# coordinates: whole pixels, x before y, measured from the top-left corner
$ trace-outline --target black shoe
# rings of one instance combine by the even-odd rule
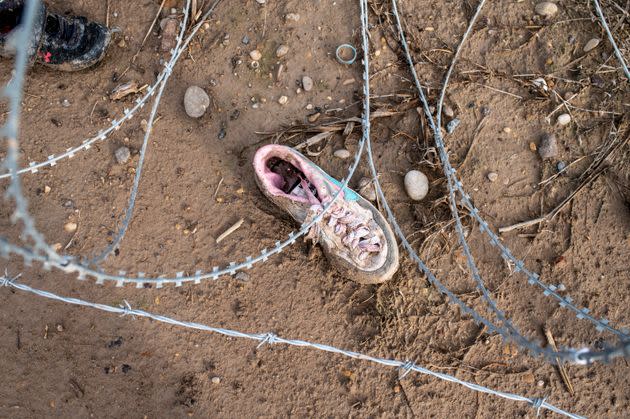
[[[32,62],[38,62],[61,71],[78,71],[89,67],[101,61],[105,54],[111,38],[111,31],[103,25],[94,22],[90,22],[84,17],[65,17],[48,11],[42,3],[41,9],[36,17],[29,53]],[[0,9],[0,55],[13,55],[5,46],[13,31],[20,23],[23,5],[19,5],[12,9],[4,10]],[[14,0],[14,4],[23,2]]]

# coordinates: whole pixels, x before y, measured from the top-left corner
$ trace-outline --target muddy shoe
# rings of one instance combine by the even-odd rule
[[[30,62],[38,62],[61,71],[78,71],[89,67],[99,62],[104,56],[111,39],[111,34],[108,28],[95,22],[90,22],[84,17],[65,17],[48,11],[44,5],[40,3],[29,42],[29,52]],[[23,1],[10,0],[6,3],[0,0],[0,55],[5,56],[14,55],[10,41],[20,24],[23,8]]]
[[[311,227],[307,237],[322,245],[324,252],[332,264],[354,281],[367,284],[382,283],[392,278],[399,265],[399,254],[394,234],[383,216],[371,203],[350,189],[345,189],[320,221]],[[316,165],[294,149],[279,145],[268,145],[259,149],[255,155],[253,165],[255,170],[257,184],[266,197],[290,214],[298,223],[305,224],[322,212],[323,206],[330,202],[336,193],[341,187],[341,183],[332,178]]]

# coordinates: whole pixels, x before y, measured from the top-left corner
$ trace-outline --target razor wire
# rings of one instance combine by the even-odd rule
[[[3,135],[6,135],[9,139],[9,152],[4,163],[8,166],[9,172],[12,176],[12,182],[9,189],[10,192],[17,187],[17,194],[10,194],[16,201],[16,205],[17,209],[14,213],[14,219],[18,218],[23,221],[25,225],[24,229],[31,227],[34,231],[30,233],[31,238],[42,238],[35,229],[34,224],[27,212],[26,202],[21,195],[21,191],[19,181],[16,175],[17,167],[17,122],[19,119],[19,112],[13,112],[10,116],[10,123],[7,124],[8,128],[3,127]],[[355,164],[351,167],[348,179],[343,181],[343,185],[330,203],[328,208],[346,187],[359,162],[363,148],[363,143],[367,137],[369,141],[369,75],[368,60],[367,32],[364,27],[363,35],[364,37],[364,52],[365,56],[364,69],[364,104],[367,110],[363,114],[363,135],[360,148],[355,158]],[[51,264],[54,266],[56,265],[66,271],[73,271],[73,262],[68,259],[62,260],[60,263],[49,255],[45,257],[34,252],[30,252],[28,249],[18,248],[22,253],[26,261],[29,258],[39,260],[44,262],[44,268]],[[9,95],[11,100],[11,105],[16,107],[17,111],[19,111],[19,100],[21,93],[21,85],[23,78],[24,68],[22,68],[22,73],[15,72],[22,75],[22,80],[18,79],[18,90],[17,95]],[[264,334],[264,338],[259,335],[261,342],[282,342],[275,335],[269,334]],[[362,3],[362,24],[367,27],[367,3]],[[3,246],[0,246],[0,251],[14,250],[15,246],[3,240]],[[582,361],[587,362],[589,361],[579,357],[580,354],[584,355],[584,351],[577,351],[572,355],[578,363]],[[540,399],[533,400],[527,399],[533,405],[537,407],[545,406],[545,402]],[[408,362],[403,364],[399,362],[395,366],[402,367],[408,367],[417,371],[423,372],[410,366]],[[288,240],[284,243],[293,243],[298,236],[294,236],[290,235]],[[178,278],[182,280],[178,284],[177,280],[172,281],[179,285],[186,280],[183,276],[178,273]],[[235,264],[233,261],[230,266],[233,274],[235,271]],[[303,235],[308,230],[308,227],[303,226],[301,231]],[[151,281],[147,279],[143,279],[139,283],[140,285]],[[627,355],[627,346],[619,353]],[[16,70],[20,70],[19,61],[16,59]],[[327,209],[326,207],[319,217],[320,219]],[[394,217],[389,209],[390,220]],[[117,282],[117,285],[122,286],[125,282]],[[473,309],[468,310],[473,314],[477,314]],[[21,216],[20,212],[26,213],[26,216]],[[23,53],[22,58],[25,63],[25,56]],[[489,328],[498,332],[497,328]],[[265,255],[265,251],[262,251],[261,256]],[[313,223],[320,221],[316,218]],[[20,198],[22,198],[22,204],[19,203]],[[608,358],[608,355],[604,355],[604,359]],[[378,188],[381,195],[383,191]],[[58,257],[58,256],[53,250],[53,254]],[[370,159],[372,165],[374,160]],[[553,353],[556,356],[560,353]],[[253,260],[249,258],[250,263]],[[125,281],[129,283],[134,281]],[[36,250],[37,248],[37,239],[36,242]],[[213,272],[217,272],[216,268]],[[482,318],[478,314],[477,317]],[[15,135],[10,135],[12,132]],[[5,132],[9,134],[7,136]],[[370,146],[368,141],[368,147]],[[465,304],[461,303],[466,307]],[[28,17],[26,21],[28,22]],[[17,104],[15,103],[17,99]]]
[[[108,257],[120,243],[124,237],[134,212],[137,194],[142,173],[149,140],[159,105],[169,77],[172,73],[172,68],[167,67],[165,70],[167,76],[161,84],[157,95],[154,101],[140,151],[135,173],[134,179],[127,206],[125,210],[122,224],[112,241],[100,254],[96,256],[87,263],[97,265]],[[185,7],[183,20],[180,24],[181,28],[173,54],[181,54],[182,49],[178,49],[182,40],[187,26],[190,7],[190,0],[187,0]],[[185,48],[200,28],[204,22],[214,10],[220,0],[216,0],[193,29],[182,47]]]
[[[40,256],[35,253],[31,252],[27,249],[18,248],[18,254],[21,254],[27,262],[30,259],[34,259],[42,261],[44,264],[44,268],[51,264],[60,268],[67,272],[74,272],[77,266],[72,261],[67,259],[62,261],[61,263],[53,259],[51,260]],[[91,271],[99,273],[106,278],[97,278],[97,282],[104,282],[104,279],[109,280],[115,280],[117,285],[121,286],[126,282],[135,282],[140,286],[145,283],[151,282],[151,279],[145,278],[139,275],[140,278],[134,278],[139,281],[131,281],[130,278],[122,276],[124,273],[119,274],[120,276],[113,279],[111,275],[109,277],[97,271]],[[350,172],[350,177],[356,168],[363,148],[363,142],[366,136],[366,131],[369,136],[369,116],[364,113],[364,135],[363,135],[360,149],[356,156],[355,163]],[[158,288],[162,282],[175,282],[176,285],[180,285],[184,282],[190,281],[191,277],[183,277],[183,273],[181,271],[172,281],[162,278],[156,279],[159,281]],[[238,266],[233,262],[224,270],[234,274],[236,271],[244,266]],[[218,276],[224,273],[215,268],[210,276],[214,279],[218,279]],[[287,245],[293,243],[298,236],[296,236],[292,233],[284,244]],[[15,250],[16,247],[7,242],[3,242],[5,251],[10,250]],[[249,256],[243,264],[246,267],[251,267],[251,264],[255,261]],[[369,92],[368,83],[364,83],[364,97],[369,98]],[[267,253],[264,250],[256,261],[262,260],[266,260]],[[369,76],[369,72],[366,61],[364,76],[364,79],[367,80]],[[575,353],[583,353],[583,351],[574,351],[573,355],[568,356],[579,362],[581,359],[574,357]],[[349,180],[349,177],[344,183],[342,188],[334,199],[336,199],[340,192],[346,187]],[[303,227],[300,234],[304,234],[310,226]],[[196,278],[192,278],[196,283],[201,275],[196,273]],[[285,246],[278,246],[277,242],[276,250],[280,251]],[[369,102],[366,102],[366,107],[369,112]],[[367,22],[367,16],[364,20],[362,17],[362,22]],[[362,8],[362,12],[366,17],[366,12]],[[325,214],[325,210],[319,215],[322,216]],[[313,222],[313,223],[318,221],[317,217]],[[267,254],[271,255],[274,251],[272,251]],[[476,314],[473,309],[471,313]],[[367,56],[367,51],[363,53]],[[500,334],[505,336],[505,332]],[[81,272],[79,272],[79,276],[81,276]],[[558,355],[555,352],[554,355]]]
[[[469,266],[472,270],[473,278],[484,295],[484,287],[479,276],[466,240],[458,211],[455,203],[454,186],[460,194],[463,203],[469,208],[471,216],[479,223],[480,230],[488,235],[493,246],[498,247],[504,259],[514,264],[516,272],[522,271],[527,277],[529,285],[535,285],[542,288],[544,296],[550,296],[557,300],[560,306],[574,312],[578,319],[585,319],[594,324],[598,332],[607,331],[612,333],[624,341],[630,339],[626,331],[620,331],[610,326],[608,319],[598,319],[592,316],[587,308],[579,308],[573,304],[573,299],[569,296],[562,296],[556,292],[559,287],[554,285],[548,285],[540,280],[539,275],[528,270],[524,265],[523,261],[515,257],[490,228],[487,222],[479,215],[479,211],[474,205],[469,195],[464,191],[462,183],[455,175],[455,169],[451,166],[439,127],[441,126],[441,112],[447,86],[455,64],[466,39],[472,30],[475,21],[485,0],[481,1],[458,47],[447,73],[440,94],[436,114],[437,122],[434,121],[429,109],[429,105],[418,78],[409,50],[400,21],[396,0],[392,0],[392,11],[394,15],[402,44],[416,88],[419,94],[428,123],[433,132],[449,187],[449,195],[451,211],[456,222],[456,228],[459,240],[462,245]],[[492,303],[489,308],[499,316],[504,316]],[[483,298],[490,297],[487,293]]]
[[[496,332],[508,341],[511,341],[528,350],[535,355],[542,355],[550,361],[555,363],[557,358],[578,364],[584,364],[599,360],[610,360],[610,354],[615,353],[617,357],[621,354],[630,355],[630,341],[622,343],[615,347],[601,351],[593,351],[587,348],[577,349],[569,349],[559,352],[552,351],[528,340],[513,328],[506,328],[495,325],[469,307],[437,279],[426,265],[419,257],[408,242],[387,202],[379,182],[377,173],[372,154],[370,137],[368,131],[367,142],[368,164],[369,164],[376,190],[379,196],[380,200],[388,215],[388,219],[411,257],[433,285],[453,303],[457,305],[465,314],[470,316],[475,322],[480,323],[487,327],[490,332]],[[423,104],[428,112],[428,104],[422,90],[419,88],[419,94],[424,98]],[[363,30],[367,31],[368,24],[367,20],[362,20]],[[415,69],[411,63],[411,70],[415,75]],[[401,39],[404,39],[404,32],[401,31]],[[415,80],[418,86],[419,82],[416,76]]]
[[[221,271],[216,266],[211,273],[202,274],[198,270],[194,277],[185,277],[183,272],[178,272],[175,278],[165,278],[161,277],[154,279],[144,277],[140,272],[137,278],[126,277],[124,271],[120,271],[118,276],[106,274],[100,271],[91,270],[73,262],[70,258],[66,258],[61,261],[43,257],[34,252],[11,244],[4,240],[0,241],[0,252],[13,251],[24,258],[26,263],[35,260],[42,262],[45,269],[54,266],[66,272],[78,272],[79,279],[84,279],[86,275],[96,276],[96,283],[103,283],[107,280],[116,282],[116,286],[122,286],[127,282],[135,282],[138,287],[142,287],[146,283],[156,282],[158,288],[164,284],[172,282],[176,285],[181,285],[185,282],[193,281],[198,284],[202,279],[210,278],[217,279],[221,275],[228,273],[232,275],[239,269],[251,267],[253,263],[266,260],[270,255],[278,253],[287,246],[295,242],[296,238],[306,233],[311,226],[307,225],[302,228],[299,235],[292,233],[284,243],[276,242],[276,248],[269,252],[265,250],[256,258],[249,257],[242,263],[238,265],[234,262]],[[562,353],[544,350],[540,351],[540,347],[533,345],[534,353],[541,353],[551,359],[558,357],[578,363],[585,363],[592,359],[608,359],[607,351],[588,353],[592,358],[582,358],[578,355],[584,356],[585,350],[570,350]],[[454,301],[477,321],[486,325],[491,332],[496,332],[511,340],[510,333],[500,328],[496,328],[493,324],[479,315],[474,310],[470,309],[462,302],[455,298]],[[361,140],[360,149],[356,156],[355,163],[350,170],[350,178],[360,158],[366,136],[369,135],[369,115],[364,113],[363,118],[364,134]],[[369,98],[369,83],[364,83],[364,97]],[[369,78],[369,69],[365,61],[364,81]],[[523,344],[527,345],[527,339],[518,335]],[[349,179],[343,181],[343,186],[339,193],[346,187]],[[366,12],[362,10],[365,17],[361,22],[367,22]],[[363,104],[369,111],[369,100]],[[627,347],[622,347],[622,351],[626,351]],[[313,223],[318,221],[318,217],[313,220]],[[367,56],[367,49],[363,54]],[[320,215],[325,214],[325,209]]]
[[[451,375],[434,371],[423,367],[411,362],[377,357],[354,351],[345,350],[331,345],[297,339],[284,338],[271,332],[263,333],[249,333],[236,330],[210,326],[200,323],[184,321],[134,308],[126,301],[119,307],[96,303],[76,298],[62,296],[16,282],[16,278],[9,278],[5,275],[0,277],[0,286],[8,287],[51,300],[73,305],[91,308],[123,316],[128,316],[146,318],[162,323],[184,328],[219,334],[228,337],[254,340],[259,342],[258,348],[265,344],[281,344],[331,353],[358,360],[366,361],[389,367],[396,368],[402,372],[401,379],[411,371],[463,386],[474,391],[500,397],[508,400],[527,403],[539,413],[542,408],[564,416],[575,419],[582,419],[582,416],[568,412],[547,402],[547,398],[529,398],[517,394],[496,390],[471,382],[465,381]]]
[[[103,284],[107,281],[115,282],[119,288],[126,283],[135,283],[138,288],[142,288],[146,283],[155,284],[157,288],[170,283],[180,286],[184,283],[189,282],[199,283],[203,280],[210,279],[215,280],[225,274],[234,275],[238,269],[249,269],[256,263],[265,261],[271,256],[279,253],[309,231],[312,226],[321,220],[347,187],[360,161],[364,147],[365,139],[365,134],[359,142],[358,150],[353,163],[350,167],[347,177],[342,180],[341,186],[330,201],[324,205],[322,212],[313,218],[310,222],[303,224],[298,232],[291,232],[286,240],[276,242],[272,250],[264,249],[255,257],[249,256],[242,262],[238,263],[234,262],[223,268],[216,266],[209,272],[196,271],[194,275],[185,276],[183,271],[177,272],[174,277],[168,278],[163,275],[158,277],[150,278],[140,271],[135,278],[127,276],[125,271],[119,271],[118,275],[108,274],[99,269],[94,269],[79,262],[74,261],[72,257],[58,255],[45,241],[36,228],[32,219],[26,209],[26,203],[19,186],[15,189],[14,185],[20,185],[13,175],[9,191],[12,198],[20,204],[11,217],[16,221],[21,219],[24,223],[24,229],[26,234],[35,240],[35,251],[15,245],[0,237],[0,253],[6,255],[11,252],[23,257],[26,263],[30,264],[34,260],[42,263],[44,268],[48,270],[51,266],[68,273],[74,273],[78,275],[78,279],[84,279],[88,276],[95,278],[97,284]],[[369,69],[364,70],[364,86],[368,85]],[[369,107],[369,95],[364,92],[364,106]],[[363,116],[363,125],[371,123]],[[11,162],[16,166],[16,155]],[[37,254],[42,249],[46,256]],[[165,70],[169,75],[171,70],[168,66]]]
[[[168,79],[175,64],[182,52],[188,46],[181,44],[184,35],[185,27],[180,22],[180,32],[177,37],[176,42],[176,47],[170,51],[171,55],[170,59],[164,63],[164,68],[159,74],[154,84],[149,87],[144,95],[134,101],[135,105],[132,108],[123,108],[123,116],[119,119],[114,119],[108,128],[100,130],[96,135],[82,141],[81,145],[69,148],[64,152],[57,155],[53,154],[48,156],[46,160],[41,162],[37,162],[31,161],[28,166],[17,170],[15,174],[7,173],[0,174],[0,180],[16,175],[20,175],[28,173],[36,173],[42,168],[56,166],[61,160],[73,158],[80,152],[89,150],[95,142],[108,140],[111,133],[119,130],[125,122],[132,119],[139,110],[143,108],[146,104],[156,93],[161,83]],[[187,19],[189,15],[188,9],[183,9],[184,19]]]

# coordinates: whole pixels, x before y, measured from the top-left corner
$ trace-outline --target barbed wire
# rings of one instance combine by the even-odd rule
[[[284,338],[271,332],[263,333],[251,333],[211,326],[199,323],[184,321],[134,308],[126,301],[119,307],[96,303],[76,298],[62,296],[43,290],[34,288],[16,281],[17,278],[10,278],[5,275],[0,277],[0,286],[18,290],[51,300],[62,302],[68,304],[86,307],[124,316],[132,316],[151,319],[158,322],[184,328],[204,331],[235,338],[249,339],[259,342],[258,348],[266,344],[283,344],[296,347],[312,349],[335,354],[354,359],[366,361],[389,367],[400,369],[405,375],[412,371],[463,386],[474,391],[492,395],[514,401],[527,403],[539,413],[542,408],[570,418],[579,419],[584,417],[566,411],[547,402],[547,398],[530,398],[515,394],[492,389],[478,384],[462,380],[454,376],[430,370],[411,362],[377,357],[358,352],[346,350],[326,344],[297,339]]]

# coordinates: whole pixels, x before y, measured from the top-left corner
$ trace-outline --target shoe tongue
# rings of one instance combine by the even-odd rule
[[[71,19],[66,17],[54,14],[50,14],[47,18],[45,31],[49,38],[54,39],[55,43],[61,46],[72,48],[76,47],[81,38],[84,25],[76,18]]]

